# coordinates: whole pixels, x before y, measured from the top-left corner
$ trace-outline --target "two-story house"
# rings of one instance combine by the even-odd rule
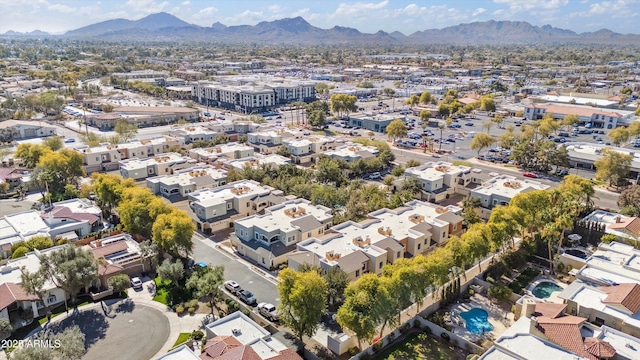
[[[493,208],[498,205],[508,205],[512,198],[521,193],[538,190],[547,190],[549,186],[533,180],[522,180],[510,175],[499,175],[487,181],[480,186],[475,188],[470,191],[469,196],[480,199],[480,203],[479,216],[484,219],[488,219]]]
[[[195,215],[194,221],[198,231],[210,232],[228,228],[235,221],[260,212],[269,207],[292,199],[287,197],[280,191],[268,186],[263,186],[256,181],[248,180],[240,180],[216,188],[199,190],[188,194],[189,206]]]
[[[226,144],[223,144],[207,148],[196,148],[189,150],[189,156],[197,161],[209,164],[213,164],[220,159],[222,160],[246,158],[254,155],[254,148],[247,145],[236,143],[230,143]]]
[[[235,232],[230,235],[231,242],[238,253],[249,258],[264,267],[271,268],[287,261],[287,256],[295,250],[295,244],[312,237],[321,236],[332,226],[333,217],[330,209],[320,205],[314,206],[306,199],[297,199],[266,208],[264,215],[254,215],[235,221],[234,226]]]
[[[223,169],[217,169],[209,165],[201,165],[179,170],[171,175],[163,175],[147,178],[146,183],[148,188],[155,194],[160,194],[165,197],[169,197],[177,195],[181,197],[185,197],[190,193],[207,187],[212,188],[227,184],[227,171]]]
[[[136,180],[140,180],[145,179],[150,176],[167,175],[172,174],[176,171],[194,166],[196,164],[196,160],[189,158],[191,157],[181,155],[177,153],[166,153],[150,158],[141,159],[133,158],[120,161],[120,173],[122,177],[126,179],[129,178]]]
[[[429,162],[417,167],[407,168],[405,171],[405,177],[414,177],[420,180],[422,193],[420,197],[425,200],[439,202],[457,193],[463,195],[468,195],[472,186],[476,184],[470,167],[459,165],[455,165],[442,161],[437,162]]]

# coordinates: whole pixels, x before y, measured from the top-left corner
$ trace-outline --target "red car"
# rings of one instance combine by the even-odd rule
[[[526,172],[522,174],[522,176],[532,178],[537,178],[538,176],[534,173]]]

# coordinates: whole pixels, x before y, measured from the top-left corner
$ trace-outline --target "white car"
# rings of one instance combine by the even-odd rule
[[[224,282],[224,287],[230,292],[235,295],[240,291],[241,291],[241,287],[240,286],[237,282],[231,280]]]
[[[142,289],[143,285],[143,283],[139,277],[133,277],[131,280],[131,284],[134,289]]]
[[[278,320],[278,316],[277,311],[275,305],[274,305],[270,303],[259,303],[257,306],[258,311],[261,315],[265,317],[271,321],[276,321]]]

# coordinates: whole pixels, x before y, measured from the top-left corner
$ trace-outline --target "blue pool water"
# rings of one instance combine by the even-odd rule
[[[493,326],[488,322],[488,313],[484,309],[478,308],[473,308],[466,312],[459,313],[460,315],[465,321],[465,326],[467,330],[474,334],[482,334],[493,330]]]
[[[550,297],[552,293],[558,291],[562,290],[563,288],[552,282],[544,281],[539,283],[533,288],[532,293],[534,296],[540,299],[545,299]]]

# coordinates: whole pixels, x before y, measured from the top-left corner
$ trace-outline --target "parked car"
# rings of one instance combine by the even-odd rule
[[[255,306],[257,304],[257,300],[251,292],[247,290],[240,290],[237,295],[240,300],[246,304],[251,306]]]
[[[474,126],[474,123],[470,122],[468,122],[464,124],[466,125],[464,126]]]
[[[64,143],[74,143],[76,141],[75,138],[68,138],[64,140]]]
[[[279,317],[277,313],[276,306],[270,303],[260,303],[257,305],[257,309],[260,314],[271,321],[277,321]]]
[[[239,293],[242,290],[240,286],[237,282],[231,280],[224,282],[224,287],[230,292],[235,295]]]
[[[131,280],[131,284],[134,290],[135,289],[142,289],[143,285],[143,283],[139,277],[133,277]]]
[[[526,172],[522,174],[522,176],[532,178],[538,178],[538,176],[534,173],[528,172]]]
[[[380,179],[381,177],[381,176],[380,172],[375,172],[369,175],[369,179],[372,180]]]

